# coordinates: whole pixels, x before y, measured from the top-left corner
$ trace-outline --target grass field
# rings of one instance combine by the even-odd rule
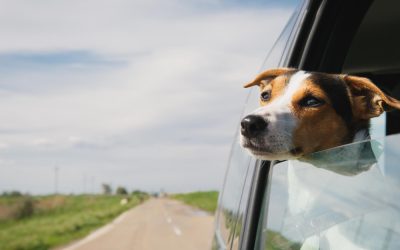
[[[216,191],[208,191],[206,192],[196,192],[180,194],[175,194],[170,196],[170,197],[175,199],[180,200],[187,204],[201,209],[209,212],[214,213],[216,209],[217,205],[218,197],[218,192]]]
[[[55,196],[25,197],[0,197],[0,250],[18,250],[29,249],[33,250],[47,249],[65,244],[82,237],[86,235],[96,228],[105,224],[126,210],[137,205],[148,197],[140,195],[130,196],[129,202],[125,205],[121,205],[120,202],[123,196],[87,195],[76,195],[72,196],[59,195]]]

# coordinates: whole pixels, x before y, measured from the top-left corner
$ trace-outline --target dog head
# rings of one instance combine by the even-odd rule
[[[369,128],[369,118],[380,116],[383,112],[394,108],[400,110],[400,101],[385,94],[367,78],[355,76],[319,73],[302,71],[288,68],[268,69],[243,87],[260,86],[260,105],[262,106],[241,120],[241,145],[258,158],[269,160],[278,160],[298,158],[311,153],[349,143],[354,139],[356,132]]]

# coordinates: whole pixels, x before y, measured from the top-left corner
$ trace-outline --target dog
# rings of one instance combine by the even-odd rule
[[[244,85],[245,88],[258,86],[260,90],[260,107],[242,119],[240,130],[240,140],[241,146],[249,151],[252,155],[261,160],[299,160],[344,176],[339,180],[355,183],[353,179],[346,179],[347,176],[357,175],[369,169],[377,160],[369,142],[369,133],[370,119],[379,116],[385,111],[400,109],[400,101],[386,94],[367,78],[342,74],[330,74],[304,71],[291,68],[278,68],[268,70],[260,74],[252,81]],[[327,215],[333,215],[345,218],[339,223],[321,232],[306,235],[301,245],[301,249],[368,249],[348,238],[352,234],[348,232],[350,224],[359,221],[364,216],[354,217],[347,215],[356,213],[349,213],[346,201],[338,200],[329,205],[320,202],[325,198],[318,197],[318,192],[313,186],[314,182],[307,182],[301,172],[297,171],[295,166],[289,161],[287,173],[288,181],[287,218],[303,218],[299,225],[311,225],[314,219],[307,216],[310,211],[323,211]],[[315,181],[324,183],[332,178],[328,175],[321,174],[327,178]],[[342,152],[340,146],[355,142],[361,142],[345,148]],[[378,225],[372,225],[371,229],[365,226],[365,230],[369,229],[373,232]],[[363,183],[358,188],[365,188]],[[345,205],[340,207],[341,201]],[[381,244],[377,241],[373,244]]]
[[[258,159],[267,160],[282,160],[303,158],[312,153],[350,143],[368,139],[369,122],[372,117],[376,117],[387,111],[394,109],[400,109],[400,101],[386,94],[367,78],[341,74],[330,74],[304,71],[291,68],[278,68],[268,70],[260,74],[252,81],[244,85],[245,88],[259,85],[260,91],[260,107],[242,119],[240,142],[242,146]]]

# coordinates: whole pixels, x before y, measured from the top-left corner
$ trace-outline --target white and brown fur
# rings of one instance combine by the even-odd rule
[[[304,71],[288,68],[277,68],[268,70],[260,74],[252,81],[248,83],[243,87],[259,86],[261,95],[268,98],[260,98],[261,107],[242,119],[241,136],[241,145],[258,158],[266,160],[279,160],[299,158],[306,156],[310,153],[323,150],[363,139],[368,135],[369,122],[370,118],[379,116],[385,111],[395,108],[400,110],[400,102],[384,93],[373,83],[369,79],[362,77],[338,74],[330,74]],[[260,125],[253,124],[255,119],[264,124]],[[307,106],[311,99],[311,104],[317,101],[317,105]]]
[[[281,68],[264,71],[254,79],[244,87],[259,86],[261,95],[268,91],[267,100],[260,99],[261,107],[242,119],[241,138],[241,145],[259,159],[270,160],[298,159],[313,163],[313,159],[307,158],[311,153],[339,146],[344,144],[367,139],[370,119],[379,116],[385,111],[395,108],[400,110],[400,102],[385,94],[368,79],[356,76],[299,71],[295,69]],[[312,207],[318,207],[318,203],[314,203],[313,192],[297,173],[295,167],[289,163],[288,172],[288,211],[290,215],[295,217]],[[364,249],[348,239],[341,226],[338,225],[329,229],[322,235],[316,235],[307,237],[302,244],[301,249],[320,249],[322,241],[332,249]],[[349,166],[349,161],[345,161],[347,165],[342,168],[335,166],[325,168],[341,175],[355,175],[369,168]],[[318,100],[318,105],[303,105],[311,98]],[[368,165],[368,158],[362,150],[356,150]],[[255,120],[260,122],[264,125],[250,124]],[[355,156],[355,165],[359,164],[358,156]],[[257,130],[252,132],[247,131],[250,129]],[[359,145],[368,145],[364,142]],[[335,210],[334,206],[330,209]],[[365,165],[364,161],[361,165]]]

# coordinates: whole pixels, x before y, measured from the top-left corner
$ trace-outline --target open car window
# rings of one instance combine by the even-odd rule
[[[273,177],[269,189],[269,205],[263,205],[263,216],[258,229],[257,241],[258,249],[400,249],[400,169],[399,165],[400,155],[400,135],[390,135],[381,140],[371,140],[350,144],[309,155],[305,161],[292,160],[276,164],[273,168]]]

